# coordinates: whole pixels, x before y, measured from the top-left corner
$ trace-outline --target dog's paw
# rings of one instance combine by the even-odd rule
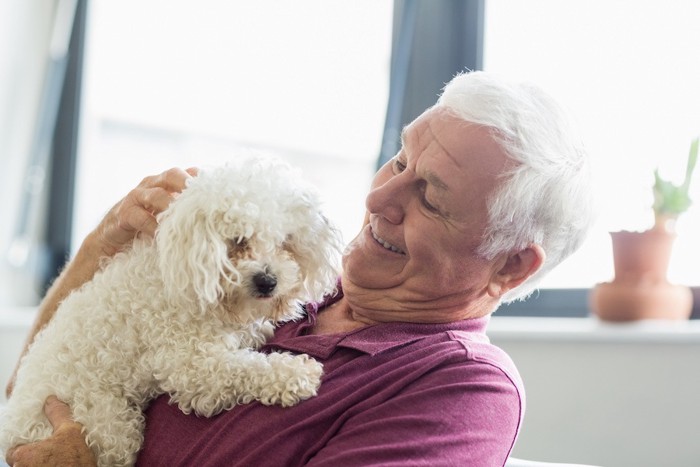
[[[268,358],[272,371],[269,379],[261,390],[260,402],[266,405],[280,405],[284,407],[292,406],[305,399],[315,396],[320,385],[323,369],[322,364],[305,354],[295,355],[288,353],[271,353]]]

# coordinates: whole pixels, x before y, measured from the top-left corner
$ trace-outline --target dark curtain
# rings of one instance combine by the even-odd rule
[[[393,33],[389,98],[382,144],[378,163],[378,167],[394,156],[399,149],[401,129],[435,102],[445,84],[460,71],[482,69],[484,10],[484,0],[394,0]]]
[[[72,235],[72,228],[80,110],[87,7],[87,0],[78,0],[69,45],[67,61],[51,145],[51,154],[50,161],[51,169],[48,188],[49,192],[47,229],[45,233],[47,264],[43,285],[45,290],[60,271],[70,254]]]

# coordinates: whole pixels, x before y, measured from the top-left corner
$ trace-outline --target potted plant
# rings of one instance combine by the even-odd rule
[[[676,237],[675,225],[677,218],[690,207],[689,187],[698,156],[699,143],[700,139],[696,138],[691,143],[683,184],[677,185],[661,178],[657,168],[654,173],[655,181],[653,188],[654,200],[653,206],[654,224],[652,228],[642,232],[620,231],[611,233],[615,276],[612,281],[598,284],[592,289],[590,300],[592,312],[604,321],[629,321],[643,319],[688,319],[692,309],[692,293],[688,287],[669,283],[667,279],[667,271],[673,243]]]

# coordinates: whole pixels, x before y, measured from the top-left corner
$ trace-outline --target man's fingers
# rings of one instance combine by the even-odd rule
[[[73,421],[69,405],[62,402],[55,396],[49,396],[46,400],[44,406],[44,413],[53,427],[54,431],[64,423]]]
[[[172,168],[157,175],[144,178],[139,186],[143,188],[149,188],[158,187],[168,192],[180,192],[185,188],[187,180],[197,173],[197,169],[191,168],[185,170],[178,168]],[[195,170],[195,174],[190,171],[193,169]]]
[[[181,191],[172,191],[159,187],[152,187],[150,188],[137,188],[132,193],[134,198],[126,198],[130,203],[127,207],[137,206],[144,209],[150,213],[156,215],[166,209],[172,201]]]
[[[17,452],[22,448],[21,444],[20,446],[16,446],[8,449],[5,454],[5,460],[10,466],[14,466],[20,456],[21,452]]]
[[[187,185],[187,181],[198,173],[198,168],[189,168],[185,170],[174,168],[155,176],[147,177],[125,199],[123,208],[125,216],[131,227],[138,231],[143,231],[150,234],[155,230],[155,219],[144,215],[143,209],[154,216],[166,210],[173,200]]]

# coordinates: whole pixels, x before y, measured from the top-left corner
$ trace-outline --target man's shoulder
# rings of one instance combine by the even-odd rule
[[[456,330],[447,332],[450,339],[464,349],[465,353],[466,361],[492,367],[496,372],[500,372],[509,379],[520,389],[522,388],[522,379],[512,358],[501,348],[491,343],[486,334],[478,334]]]

